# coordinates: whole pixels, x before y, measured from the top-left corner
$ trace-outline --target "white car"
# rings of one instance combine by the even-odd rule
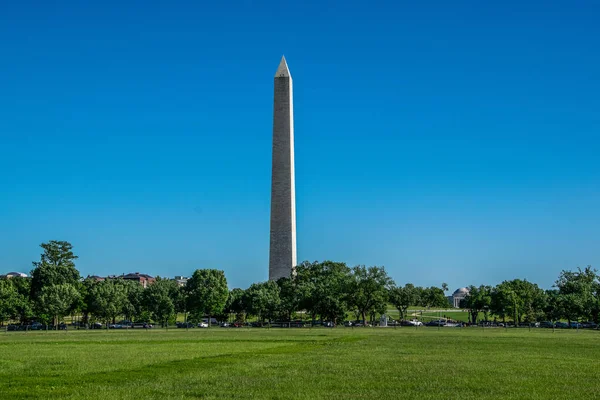
[[[208,323],[204,322],[201,322],[197,324],[198,328],[208,328]]]
[[[410,324],[414,326],[423,326],[423,323],[421,321],[415,320],[411,320],[413,321],[409,321]]]

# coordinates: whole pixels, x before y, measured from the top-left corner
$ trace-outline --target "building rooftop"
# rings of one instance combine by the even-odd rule
[[[453,294],[453,296],[467,295],[469,293],[469,289],[467,287],[463,287],[456,290]]]

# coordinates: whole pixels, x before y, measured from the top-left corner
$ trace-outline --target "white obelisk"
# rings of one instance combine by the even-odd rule
[[[282,277],[290,277],[297,263],[296,246],[295,180],[294,175],[294,139],[292,78],[284,56],[282,58],[274,78],[273,142],[272,153],[272,175],[270,237],[269,280],[276,280]]]

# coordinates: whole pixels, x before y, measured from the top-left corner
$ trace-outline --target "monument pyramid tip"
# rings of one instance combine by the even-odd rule
[[[291,75],[286,61],[285,56],[282,56],[279,66],[276,72],[275,77],[291,77]]]

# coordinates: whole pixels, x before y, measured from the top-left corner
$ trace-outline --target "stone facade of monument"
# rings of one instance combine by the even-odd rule
[[[290,277],[297,263],[296,248],[296,219],[295,196],[294,157],[293,91],[292,86],[292,79],[285,58],[282,58],[274,79],[273,139],[272,156],[272,177],[270,233],[269,280],[276,280],[282,277]]]

